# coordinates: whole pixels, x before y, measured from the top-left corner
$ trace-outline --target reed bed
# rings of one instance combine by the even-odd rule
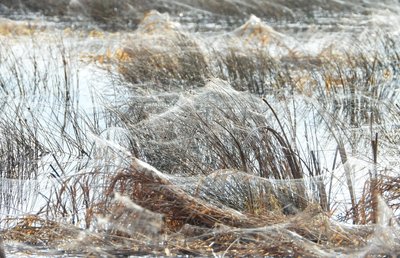
[[[398,229],[398,167],[386,165],[398,152],[397,124],[399,116],[397,81],[399,57],[395,36],[383,33],[378,35],[381,45],[371,50],[372,43],[359,38],[357,49],[328,46],[317,54],[309,54],[295,42],[253,16],[243,26],[219,36],[186,31],[167,14],[152,11],[145,14],[135,30],[113,48],[94,47],[97,68],[108,72],[109,88],[121,97],[94,107],[92,112],[80,107],[79,78],[73,64],[83,64],[61,40],[58,48],[49,48],[52,58],[41,60],[35,52],[28,60],[12,49],[0,49],[0,85],[2,94],[0,120],[0,173],[2,189],[20,182],[21,188],[8,187],[16,192],[29,189],[44,200],[37,211],[1,220],[5,242],[18,241],[26,252],[34,246],[38,254],[50,255],[125,256],[129,255],[208,256],[334,257],[340,255],[378,257],[396,255],[400,252]],[[107,1],[81,1],[96,21],[112,25],[120,9],[128,9],[131,2]],[[218,16],[243,7],[226,0],[222,11],[216,3],[202,1],[205,10],[219,10]],[[0,203],[11,211],[13,191],[1,196]],[[97,44],[105,34],[90,33]],[[200,8],[201,4],[189,1],[192,7]],[[148,5],[161,3],[151,0]],[[250,9],[239,12],[245,15]]]

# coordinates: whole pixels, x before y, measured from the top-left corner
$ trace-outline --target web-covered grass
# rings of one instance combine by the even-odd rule
[[[12,253],[33,251],[40,255],[159,255],[238,256],[243,255],[323,257],[345,255],[394,255],[399,252],[398,217],[398,143],[398,77],[399,61],[398,33],[388,26],[378,29],[372,25],[376,16],[363,13],[369,21],[352,30],[335,28],[331,34],[308,25],[308,30],[290,35],[279,32],[254,14],[241,25],[223,32],[199,31],[178,22],[179,13],[165,14],[151,11],[142,15],[135,31],[117,32],[68,28],[62,31],[55,27],[41,29],[20,23],[17,30],[13,30],[13,21],[3,28],[0,56],[0,84],[2,109],[0,116],[0,213],[6,249]],[[209,2],[175,1],[176,6],[188,8],[198,14],[210,13],[217,19],[223,10]],[[259,1],[249,3],[226,1],[222,7],[237,9],[242,16],[266,3]],[[76,1],[95,14],[97,1]],[[296,15],[307,5],[290,5]],[[275,7],[283,12],[290,11],[275,2]],[[162,5],[163,1],[148,1],[149,5]],[[364,10],[381,10],[370,4]]]

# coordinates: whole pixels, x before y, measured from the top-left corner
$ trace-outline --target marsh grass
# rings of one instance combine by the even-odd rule
[[[147,116],[137,119],[127,119],[123,116],[133,134],[134,142],[134,154],[163,171],[179,171],[184,174],[206,174],[219,169],[235,169],[246,172],[265,178],[284,179],[291,178],[302,178],[306,175],[320,176],[330,169],[320,167],[319,154],[311,147],[300,157],[300,151],[296,149],[296,112],[293,113],[294,120],[285,121],[285,127],[280,124],[281,117],[273,112],[274,108],[266,102],[265,108],[269,108],[274,116],[262,118],[266,111],[261,111],[259,99],[254,96],[273,95],[284,101],[294,94],[306,95],[305,99],[300,102],[314,110],[314,117],[310,122],[323,123],[329,132],[329,137],[337,144],[342,165],[347,169],[348,156],[354,156],[361,152],[368,157],[370,154],[361,150],[369,146],[370,136],[375,128],[385,128],[386,120],[395,119],[394,107],[387,99],[396,100],[396,93],[393,89],[396,71],[397,55],[393,48],[393,40],[382,35],[382,48],[374,52],[361,48],[335,55],[325,55],[309,58],[291,54],[281,59],[272,57],[266,50],[249,46],[240,49],[233,47],[225,47],[223,51],[204,51],[200,53],[209,73],[202,73],[202,79],[208,74],[225,80],[229,83],[212,81],[188,102],[176,100],[151,113],[157,120]],[[174,74],[179,78],[183,77],[175,68],[174,62],[167,62],[161,67],[165,71],[174,70],[178,73],[163,73],[152,76],[142,76],[143,82],[152,83]],[[316,201],[327,210],[331,201],[324,183],[318,180],[314,186],[317,190]],[[353,212],[357,204],[357,198],[351,169],[345,172]],[[192,89],[193,84],[187,79],[175,82],[181,87],[170,88],[171,92]],[[351,128],[370,127],[371,131],[358,133]],[[240,92],[256,94],[248,99],[242,97]],[[162,51],[173,52],[174,48],[166,44]],[[192,67],[182,63],[183,70],[192,71]],[[353,221],[358,224],[358,215],[354,214]],[[124,77],[130,70],[120,70]],[[140,63],[146,68],[146,60]],[[151,88],[156,92],[164,89]],[[161,126],[165,132],[159,134]],[[175,149],[179,150],[177,155],[173,154]],[[134,50],[130,56],[137,56]],[[131,66],[133,73],[138,70]],[[309,97],[317,99],[310,102]],[[187,51],[188,55],[192,55],[192,51]],[[168,105],[173,112],[168,112]],[[271,117],[276,122],[271,124]],[[320,139],[315,138],[316,145]],[[392,114],[387,119],[387,113]],[[139,142],[145,142],[144,146]],[[285,132],[288,128],[290,133]]]
[[[53,184],[43,194],[45,202],[34,216],[20,217],[9,223],[5,238],[62,249],[69,253],[93,255],[213,255],[298,256],[379,255],[399,252],[398,235],[390,233],[397,229],[397,219],[384,203],[398,211],[398,180],[393,176],[385,175],[385,168],[379,167],[379,162],[384,156],[383,147],[391,147],[376,131],[389,127],[389,120],[398,121],[398,111],[385,100],[396,102],[396,91],[398,55],[393,48],[395,40],[382,36],[383,52],[345,52],[337,56],[296,56],[273,57],[267,50],[250,45],[239,49],[232,46],[219,49],[201,43],[199,39],[170,26],[167,20],[140,27],[136,33],[149,41],[134,40],[125,42],[123,55],[109,63],[116,68],[115,82],[132,94],[128,102],[120,105],[105,104],[109,109],[105,115],[99,110],[89,114],[79,110],[78,98],[75,94],[72,57],[62,44],[55,52],[55,63],[46,63],[45,68],[59,67],[54,74],[37,68],[43,66],[36,57],[29,60],[29,65],[12,55],[2,55],[5,74],[0,77],[0,83],[5,96],[19,96],[22,102],[2,102],[4,109],[0,117],[1,161],[2,180],[19,180],[51,178]],[[350,158],[359,154],[370,160],[371,171],[363,193],[357,194]],[[46,102],[51,110],[49,119],[41,120],[26,101],[32,91],[38,93],[38,103]],[[336,203],[332,185],[338,166],[344,171],[340,183],[349,204]],[[324,164],[323,137],[331,138],[337,151],[331,169]],[[335,222],[332,218],[339,204],[343,221],[370,225],[356,226]],[[109,2],[97,2],[92,15],[99,16]],[[161,36],[151,29],[160,25],[167,32]],[[103,125],[119,128],[114,131],[102,130]],[[104,22],[115,15],[110,11],[104,17]],[[49,92],[55,95],[56,99],[45,99]],[[227,5],[228,10],[237,6]],[[398,142],[391,138],[391,145]]]
[[[77,251],[88,254],[127,255],[188,255],[204,255],[212,253],[222,255],[264,255],[281,256],[294,254],[315,257],[345,253],[351,255],[384,255],[397,250],[395,246],[382,244],[378,249],[369,247],[370,242],[380,241],[374,226],[351,226],[335,223],[316,205],[310,205],[304,210],[296,215],[287,216],[277,213],[250,214],[225,207],[221,208],[208,200],[206,201],[188,194],[170,181],[169,176],[164,174],[140,160],[134,159],[130,168],[115,175],[107,191],[109,200],[105,202],[104,210],[109,219],[104,220],[107,224],[97,224],[95,232],[72,227],[67,228],[62,224],[34,217],[22,218],[14,228],[6,233],[6,238],[17,239],[29,242],[29,238],[45,240],[49,247],[56,247],[61,239],[66,237],[72,241],[65,250],[72,254]],[[136,227],[131,223],[138,223],[145,218],[152,223]],[[92,245],[81,245],[82,241],[90,241]]]
[[[178,32],[177,34],[164,37],[160,39],[168,42],[163,44],[171,46],[166,48],[160,47],[144,47],[140,44],[126,47],[124,51],[128,56],[127,61],[120,63],[119,69],[125,80],[134,84],[140,84],[145,83],[155,90],[174,91],[179,88],[186,90],[204,85],[209,73],[206,58],[195,41]],[[181,87],[186,85],[186,89]]]
[[[291,149],[290,144],[278,131],[272,128],[266,117],[262,115],[266,107],[265,103],[254,97],[241,97],[240,93],[226,87],[224,81],[211,81],[207,85],[205,90],[186,103],[181,101],[173,112],[168,112],[158,115],[157,119],[150,118],[137,123],[131,123],[128,128],[131,132],[135,143],[133,153],[139,153],[138,158],[146,161],[163,171],[184,176],[201,175],[207,175],[219,169],[238,170],[261,178],[285,180],[296,179],[302,179],[303,174],[300,162],[297,158],[296,150]],[[287,198],[292,199],[293,205],[302,207],[302,198],[307,199],[303,193],[298,196],[287,196]],[[160,128],[164,128],[161,135]],[[282,203],[283,208],[287,203]]]
[[[356,254],[347,248],[354,248],[367,255],[383,255],[380,248],[363,249],[370,242],[378,241],[381,236],[372,234],[373,226],[346,228],[332,222],[326,216],[338,206],[331,192],[329,176],[337,167],[337,158],[344,168],[344,180],[349,202],[342,220],[358,224],[367,224],[382,221],[378,200],[380,196],[396,209],[396,194],[392,179],[382,180],[384,170],[376,168],[377,162],[384,154],[379,151],[382,143],[376,138],[371,138],[375,130],[386,127],[387,115],[396,120],[395,105],[386,103],[388,95],[393,102],[397,97],[392,83],[397,80],[389,75],[395,74],[396,54],[363,51],[356,54],[345,53],[341,56],[312,58],[308,63],[306,58],[289,57],[282,60],[272,59],[264,52],[257,50],[243,54],[233,47],[226,52],[212,53],[206,60],[212,60],[216,55],[218,61],[209,65],[213,75],[227,81],[212,79],[202,88],[168,105],[151,116],[141,120],[123,118],[134,139],[132,147],[136,157],[157,167],[153,168],[134,160],[131,169],[117,174],[111,184],[110,192],[120,192],[145,208],[157,213],[163,214],[166,230],[183,234],[187,247],[178,251],[195,255],[204,255],[202,244],[211,243],[212,252],[226,254],[244,251],[247,255],[252,252],[243,246],[254,245],[256,250],[265,250],[264,255],[288,255],[287,250],[292,250],[298,255],[323,256],[335,254],[330,248]],[[333,168],[321,167],[318,134],[312,131],[307,141],[311,143],[306,150],[298,150],[296,141],[297,115],[305,115],[294,111],[294,119],[284,115],[276,102],[263,101],[256,95],[268,95],[268,93],[288,104],[291,95],[306,96],[298,102],[313,110],[310,126],[322,123],[337,146]],[[349,156],[364,155],[370,158],[375,169],[362,195],[356,193],[352,169],[348,166]],[[258,234],[259,220],[274,225],[262,227],[263,233]],[[277,244],[274,238],[264,236],[265,232],[280,236],[282,241]],[[397,218],[388,213],[390,220],[385,226],[388,230]],[[346,130],[363,126],[369,128],[356,133]],[[280,219],[294,222],[289,226],[280,226]],[[396,245],[386,245],[387,250],[397,251]],[[302,85],[301,77],[310,78],[306,85]],[[207,238],[207,229],[213,233],[213,237]],[[303,224],[310,219],[310,209],[314,211],[311,216],[311,223]],[[241,228],[230,232],[230,227]],[[310,101],[310,94],[317,99]],[[168,252],[175,249],[168,245]],[[148,199],[157,201],[149,204]],[[225,210],[221,215],[220,207]],[[263,246],[267,242],[272,246]],[[387,44],[394,44],[388,39]],[[368,152],[361,149],[368,147]]]
[[[62,41],[58,47],[47,46],[39,47],[36,41],[41,36],[31,36],[29,42],[22,42],[15,38],[16,46],[4,40],[1,49],[0,81],[2,86],[1,101],[2,108],[0,114],[0,137],[1,141],[0,158],[1,190],[2,194],[0,207],[2,213],[17,217],[21,214],[34,212],[45,218],[53,218],[60,217],[73,224],[90,224],[90,217],[81,214],[93,208],[93,192],[89,188],[95,189],[99,185],[94,168],[87,173],[94,176],[77,176],[80,180],[76,179],[70,175],[87,169],[90,164],[94,142],[88,136],[89,132],[99,134],[105,120],[100,121],[103,114],[95,109],[93,113],[82,111],[77,93],[79,86],[78,76],[73,67],[74,62],[66,45]],[[35,52],[44,49],[46,57]]]
[[[234,47],[230,47],[226,54],[216,52],[217,61],[217,68],[216,77],[222,78],[226,80],[236,89],[242,91],[246,91],[263,96],[271,92],[281,89],[286,85],[282,85],[285,81],[285,69],[282,65],[269,55],[267,51],[260,49],[244,51]]]
[[[99,23],[102,27],[113,30],[123,28],[130,28],[135,27],[143,17],[142,13],[152,10],[157,10],[161,12],[167,12],[175,15],[184,14],[189,17],[191,20],[204,25],[204,19],[233,24],[238,25],[238,20],[242,21],[252,14],[272,20],[281,22],[286,21],[291,22],[300,20],[307,23],[317,22],[320,16],[325,17],[348,16],[352,13],[368,13],[370,8],[374,7],[374,3],[364,3],[364,7],[353,3],[342,3],[331,2],[327,3],[320,0],[316,0],[311,3],[307,1],[289,1],[284,2],[277,0],[267,2],[259,0],[252,0],[245,3],[229,0],[225,0],[217,2],[210,0],[179,0],[167,4],[162,0],[152,0],[144,2],[136,0],[126,0],[122,1],[110,0],[82,0],[72,1],[62,0],[58,1],[48,0],[41,0],[37,1],[29,0],[20,0],[18,1],[6,0],[1,3],[6,7],[4,15],[9,15],[15,13],[37,13],[52,17],[71,18],[76,20],[76,16],[79,15]]]

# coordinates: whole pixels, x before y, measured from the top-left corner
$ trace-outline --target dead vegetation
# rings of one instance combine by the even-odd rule
[[[285,215],[271,211],[256,215],[237,211],[226,207],[221,208],[198,197],[192,196],[176,185],[171,184],[168,177],[142,161],[134,159],[130,169],[120,172],[112,178],[106,194],[108,200],[98,207],[99,211],[97,225],[94,230],[84,230],[32,216],[17,220],[15,225],[3,233],[6,240],[12,240],[59,249],[61,246],[65,252],[73,254],[77,252],[95,255],[174,255],[186,255],[201,256],[217,255],[240,256],[244,255],[257,256],[263,255],[277,257],[287,256],[328,257],[341,254],[373,256],[388,255],[400,250],[397,244],[371,248],[371,242],[383,240],[378,227],[386,228],[388,232],[395,229],[393,224],[389,225],[350,226],[333,222],[326,212],[322,211],[318,205],[312,204],[296,215]],[[99,221],[104,220],[105,225]],[[84,245],[89,241],[90,245]],[[16,222],[7,221],[11,224]]]

